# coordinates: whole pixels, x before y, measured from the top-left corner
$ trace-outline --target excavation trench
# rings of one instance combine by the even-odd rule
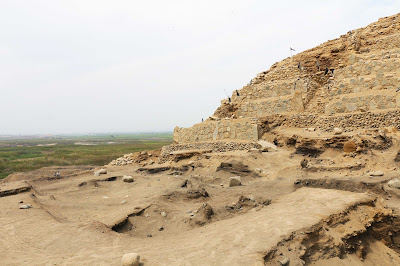
[[[384,196],[388,193],[384,190],[382,182],[386,181],[378,182],[367,182],[350,180],[336,179],[329,179],[323,178],[325,179],[299,179],[294,182],[296,188],[307,187],[317,188],[332,189],[349,191],[354,192],[373,192],[380,195]]]
[[[400,249],[400,219],[389,210],[382,207],[374,201],[356,205],[341,213],[333,215],[314,226],[310,228],[294,232],[287,238],[278,243],[278,245],[268,252],[264,257],[264,265],[290,265],[309,265],[321,260],[344,259],[352,255],[361,262],[368,261],[373,263],[374,256],[367,256],[375,250],[372,246],[379,242],[384,244],[386,250],[383,259],[391,260],[395,259],[389,253],[399,253]],[[392,265],[395,265],[394,260]]]

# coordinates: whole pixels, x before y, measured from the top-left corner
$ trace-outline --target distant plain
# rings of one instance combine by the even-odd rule
[[[97,134],[77,136],[17,136],[0,137],[0,180],[15,172],[24,172],[38,169],[43,167],[52,166],[91,165],[98,166],[106,164],[115,159],[125,154],[146,150],[157,149],[161,147],[172,143],[172,133],[142,133],[138,134],[128,133],[122,134]]]

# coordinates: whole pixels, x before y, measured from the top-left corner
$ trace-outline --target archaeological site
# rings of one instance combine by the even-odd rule
[[[44,168],[27,173],[14,173],[0,182],[0,245],[2,265],[264,265],[400,265],[400,14],[383,18],[363,28],[352,30],[332,40],[276,63],[268,70],[258,74],[245,86],[233,91],[231,96],[223,100],[217,110],[202,122],[188,128],[176,127],[173,134],[173,143],[160,149],[128,154],[94,170],[80,168],[61,176],[52,176],[55,168]]]

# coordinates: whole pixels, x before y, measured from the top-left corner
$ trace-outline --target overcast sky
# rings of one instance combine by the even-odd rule
[[[268,69],[272,64],[289,56],[289,47],[293,47],[298,52],[311,48],[330,39],[334,39],[352,29],[363,27],[379,18],[400,12],[400,0],[294,1],[234,1],[189,1],[83,0],[0,0],[0,134],[19,134],[171,131],[176,126],[188,127],[211,115],[226,96],[224,90],[229,94],[245,85],[258,73]]]

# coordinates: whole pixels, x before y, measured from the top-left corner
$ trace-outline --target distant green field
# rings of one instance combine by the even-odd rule
[[[62,136],[42,138],[16,138],[0,139],[0,179],[4,178],[14,172],[21,172],[33,170],[43,167],[50,166],[89,165],[103,165],[108,163],[112,160],[125,154],[145,150],[157,149],[161,147],[172,143],[172,134],[166,133],[151,133],[147,134],[129,134],[107,135],[73,136]],[[42,145],[53,144],[58,143],[52,146],[39,146]],[[92,144],[90,145],[81,145],[83,144]]]

